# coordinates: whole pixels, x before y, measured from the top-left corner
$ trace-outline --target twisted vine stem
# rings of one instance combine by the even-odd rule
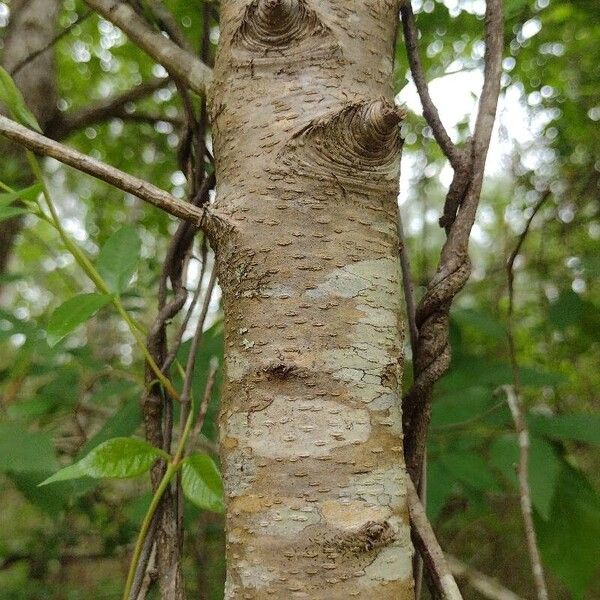
[[[463,288],[471,273],[471,265],[468,253],[468,243],[480,198],[486,160],[491,138],[501,86],[500,81],[504,41],[502,0],[487,0],[485,18],[484,82],[473,136],[464,147],[458,147],[451,139],[430,96],[418,49],[418,32],[410,1],[401,7],[402,23],[410,68],[423,108],[424,117],[431,128],[435,138],[454,170],[454,177],[447,194],[440,225],[446,229],[447,236],[436,272],[416,309],[415,318],[417,337],[414,358],[414,383],[403,400],[406,463],[411,476],[418,490],[422,473],[426,440],[431,414],[431,398],[434,385],[449,368],[451,353],[449,343],[449,312],[454,298]]]

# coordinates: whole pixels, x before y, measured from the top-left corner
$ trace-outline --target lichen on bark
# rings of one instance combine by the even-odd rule
[[[221,35],[211,99],[217,176],[217,210],[230,223],[216,244],[225,309],[225,384],[220,421],[222,458],[227,500],[227,598],[345,598],[403,599],[413,595],[400,404],[402,334],[397,222],[401,111],[394,106],[391,84],[393,46],[399,3],[386,0],[229,0],[221,4]]]

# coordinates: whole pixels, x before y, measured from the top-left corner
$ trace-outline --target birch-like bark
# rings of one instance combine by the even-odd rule
[[[228,0],[221,3],[221,36],[211,98],[217,175],[217,209],[227,220],[216,245],[225,310],[225,384],[220,421],[222,462],[227,500],[227,599],[282,598],[399,600],[413,598],[412,559],[403,457],[400,393],[402,335],[397,199],[401,112],[394,105],[391,85],[393,49],[398,13],[397,0]]]

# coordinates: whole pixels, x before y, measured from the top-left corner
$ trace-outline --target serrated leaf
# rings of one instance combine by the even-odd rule
[[[110,296],[94,293],[80,294],[66,301],[55,310],[50,318],[47,329],[47,337],[49,346],[54,346],[77,327],[88,320],[93,316],[103,307],[108,304],[111,300]]]
[[[112,235],[102,247],[96,263],[97,270],[108,285],[109,289],[120,295],[127,287],[137,268],[139,262],[141,243],[138,233],[133,226],[124,226]]]
[[[133,438],[114,438],[99,445],[78,462],[62,469],[44,481],[39,485],[46,485],[54,482],[87,477],[98,479],[105,478],[133,478],[146,473],[158,458],[169,458],[166,453],[144,441]]]
[[[223,498],[223,486],[221,476],[215,463],[209,456],[202,454],[194,454],[189,456],[184,460],[182,468],[182,484],[183,490],[187,498],[197,506],[202,509],[220,513],[224,511]]]
[[[0,102],[6,105],[14,120],[41,133],[42,131],[35,117],[28,109],[21,93],[15,84],[12,78],[6,70],[0,67]]]

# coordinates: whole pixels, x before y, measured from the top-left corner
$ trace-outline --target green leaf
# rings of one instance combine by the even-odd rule
[[[54,469],[50,470],[13,473],[9,473],[8,476],[27,500],[41,510],[53,517],[57,517],[64,508],[76,490],[74,482],[63,482],[55,485],[50,488],[40,488],[38,483],[50,475]]]
[[[77,327],[88,320],[93,316],[103,307],[111,301],[110,296],[93,293],[87,294],[80,294],[66,301],[55,310],[50,318],[47,329],[47,338],[49,346],[54,346]]]
[[[0,193],[0,206],[6,206],[17,200],[20,200],[26,202],[33,202],[42,191],[42,184],[35,184],[27,188],[13,192],[5,193]]]
[[[28,109],[21,93],[15,84],[13,80],[7,71],[0,67],[0,100],[9,110],[13,119],[24,125],[29,127],[41,133],[42,131],[35,117]]]
[[[577,413],[575,414],[561,415],[548,418],[540,415],[528,414],[528,420],[529,428],[539,435],[544,435],[553,439],[574,441],[595,444],[600,443],[600,414],[592,414]]]
[[[493,398],[488,389],[474,386],[455,392],[451,391],[437,395],[435,400],[432,404],[432,411],[431,426],[434,430],[463,423],[468,424],[476,417],[485,414],[493,404]],[[474,421],[472,425],[476,425],[480,421]]]
[[[160,457],[168,459],[168,454],[146,442],[132,438],[114,438],[99,445],[78,462],[62,469],[44,481],[39,485],[45,485],[58,481],[62,481],[84,477],[101,478],[131,478],[139,476],[148,471],[155,461]]]
[[[575,600],[583,600],[587,588],[598,571],[600,552],[600,498],[583,474],[563,463],[552,505],[550,518],[547,522],[536,518],[535,524],[542,557],[545,565],[568,586]]]
[[[493,340],[504,339],[506,335],[506,328],[502,323],[492,317],[488,312],[472,309],[455,309],[452,313],[452,318],[462,327],[468,329],[472,329],[485,336]]]
[[[450,473],[458,480],[472,489],[483,492],[492,491],[496,492],[500,491],[498,483],[485,461],[481,457],[473,453],[459,452],[454,452],[443,457],[441,461]]]
[[[28,210],[20,207],[4,206],[0,206],[0,222],[2,222],[27,213],[29,212]]]
[[[189,456],[184,460],[182,468],[182,485],[184,493],[188,499],[200,508],[220,513],[224,511],[223,498],[223,486],[221,476],[215,463],[209,456],[202,454],[194,454]]]
[[[138,388],[134,386],[130,392],[130,396],[119,410],[117,410],[113,416],[109,418],[95,436],[90,439],[81,449],[79,456],[84,455],[91,451],[102,443],[112,438],[122,437],[133,434],[140,424],[142,419],[139,398],[137,394]]]
[[[443,465],[436,461],[430,461],[427,467],[427,514],[431,522],[435,522],[446,502],[453,492],[453,479]]]
[[[58,468],[50,435],[43,432],[30,432],[16,423],[2,423],[0,427],[0,473],[15,472],[19,473],[41,471],[53,471]]]
[[[586,305],[579,295],[570,290],[558,296],[560,297],[550,305],[549,314],[549,320],[555,327],[561,330],[580,322],[586,311]]]
[[[560,470],[560,462],[551,445],[542,439],[530,436],[529,463],[529,481],[532,502],[541,517],[547,521],[550,517],[551,503],[554,496],[557,481]],[[516,466],[519,460],[519,451],[516,434],[505,434],[495,440],[490,449],[490,461],[508,480],[516,489],[518,485],[516,471]]]
[[[140,256],[141,242],[136,229],[132,226],[124,226],[112,235],[103,246],[98,257],[96,264],[98,271],[107,284],[111,291],[120,294],[126,289],[137,268]]]

